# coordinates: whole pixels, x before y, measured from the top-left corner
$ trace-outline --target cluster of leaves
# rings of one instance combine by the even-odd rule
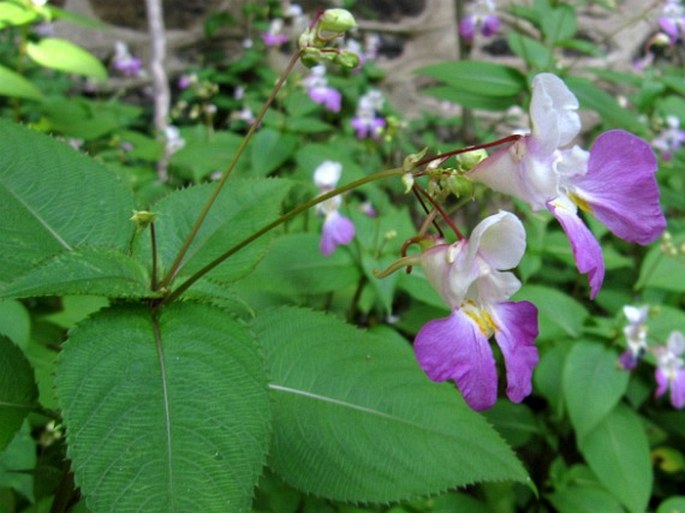
[[[99,78],[107,75],[87,54],[60,51],[45,60],[14,51],[16,38],[49,51],[51,44],[25,29],[38,20],[1,17],[0,92],[2,117],[31,123],[33,130],[0,120],[0,251],[0,511],[250,511],[431,512],[454,511],[665,512],[685,510],[681,493],[685,472],[685,414],[653,400],[653,376],[648,365],[631,374],[618,369],[616,361],[623,348],[621,306],[637,302],[655,305],[649,337],[662,343],[672,329],[684,329],[685,259],[656,245],[643,251],[609,237],[598,224],[590,224],[603,246],[608,272],[605,287],[593,305],[575,271],[570,247],[550,218],[514,204],[527,225],[528,251],[519,271],[525,284],[517,298],[534,302],[540,310],[539,365],[531,398],[519,406],[502,401],[483,415],[470,411],[452,385],[430,383],[417,367],[408,341],[427,320],[444,314],[445,307],[418,270],[379,280],[372,274],[398,258],[404,241],[415,235],[415,212],[397,183],[368,183],[346,197],[345,212],[358,228],[354,243],[325,258],[317,250],[321,222],[312,211],[295,217],[243,248],[243,242],[315,194],[311,173],[324,159],[343,163],[342,185],[357,180],[436,140],[428,131],[441,122],[428,117],[381,141],[358,140],[348,123],[359,97],[381,77],[371,63],[357,73],[330,74],[328,82],[343,93],[343,112],[333,115],[311,101],[291,74],[176,271],[173,262],[214,187],[210,178],[223,170],[248,128],[230,114],[246,106],[257,113],[277,78],[259,44],[231,63],[208,58],[196,71],[198,82],[212,87],[177,92],[180,103],[217,106],[212,118],[177,116],[185,146],[170,157],[170,181],[159,183],[155,170],[164,145],[145,129],[148,112],[122,100],[64,95],[77,86],[63,71]],[[539,0],[511,9],[515,23],[505,42],[524,64],[519,68],[475,60],[441,63],[419,71],[437,82],[424,93],[464,106],[498,113],[527,101],[531,73],[557,69],[571,51],[601,58],[603,48],[578,37],[577,4]],[[602,128],[623,128],[650,138],[666,113],[685,119],[679,68],[665,64],[640,74],[583,67],[583,79],[570,67],[565,78],[584,108],[599,113]],[[663,202],[675,246],[685,242],[683,151],[659,170]],[[187,290],[180,301],[159,305],[167,293],[233,248],[241,248]],[[466,226],[501,200],[477,190],[478,203],[462,210]],[[155,212],[154,234],[129,222],[134,208]],[[495,139],[495,124],[491,115],[471,126],[481,140]],[[35,130],[78,141],[93,159]],[[0,2],[0,9],[32,9],[27,2]],[[258,27],[269,12],[249,5]],[[621,91],[631,108],[623,108],[609,91]],[[244,99],[235,99],[234,90],[249,82]],[[359,208],[369,200],[377,215],[369,216]],[[231,22],[231,17],[216,16],[211,23]],[[449,122],[475,122],[467,116]]]

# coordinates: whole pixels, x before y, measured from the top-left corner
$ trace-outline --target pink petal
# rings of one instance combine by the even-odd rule
[[[472,16],[467,16],[463,18],[459,24],[459,33],[466,41],[471,42],[473,41],[475,34],[475,18]]]
[[[657,385],[657,389],[655,393],[656,397],[661,397],[667,391],[668,387],[668,376],[661,369],[657,368],[655,371],[655,378]]]
[[[671,391],[670,396],[671,403],[674,407],[678,409],[682,409],[685,405],[685,369],[680,369],[676,371],[676,375],[674,379],[670,381],[670,387]]]
[[[577,268],[583,274],[587,274],[591,291],[590,298],[594,299],[602,286],[605,270],[601,248],[598,242],[590,231],[577,214],[558,204],[550,203],[548,208],[559,222],[567,236],[571,245]]]
[[[499,29],[501,25],[500,21],[498,17],[494,15],[486,15],[483,21],[481,28],[481,32],[484,37],[490,37],[494,35]]]
[[[341,107],[342,96],[340,92],[333,88],[325,86],[311,87],[307,90],[310,99],[316,103],[323,105],[328,111],[336,113],[340,111]]]
[[[585,201],[589,204],[593,214],[617,236],[627,241],[645,245],[655,241],[666,227],[666,221],[659,205],[659,189],[654,175],[657,169],[657,160],[648,143],[634,135],[622,130],[611,130],[600,135],[591,148],[587,174],[574,180]]]
[[[507,395],[511,401],[519,403],[532,392],[532,373],[539,360],[538,352],[535,343],[538,333],[538,327],[537,308],[531,303],[525,302],[503,302],[493,308],[499,330],[495,333],[495,337],[504,358],[507,378]]]
[[[414,340],[414,348],[418,363],[431,380],[439,382],[453,379],[470,407],[478,411],[484,410],[493,406],[497,398],[497,377],[495,361],[487,339],[474,322],[465,314],[456,309],[449,317],[431,321],[422,327]]]
[[[350,243],[354,237],[355,233],[355,227],[351,220],[341,215],[336,210],[326,216],[322,230],[322,235],[320,243],[320,249],[322,254],[326,256],[331,255],[337,246]]]

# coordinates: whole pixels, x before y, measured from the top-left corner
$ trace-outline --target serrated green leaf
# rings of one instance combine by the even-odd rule
[[[517,95],[526,89],[525,77],[521,72],[514,68],[493,62],[464,60],[439,63],[419,68],[416,72],[439,80],[454,89],[460,91],[486,97],[509,97]]]
[[[134,228],[129,219],[134,205],[132,193],[118,181],[115,175],[100,164],[77,152],[65,144],[15,124],[0,120],[0,218],[4,219],[0,226],[0,250],[3,255],[3,264],[0,268],[0,283],[15,279],[29,271],[39,262],[51,256],[70,251],[82,245],[100,246],[127,251]]]
[[[179,276],[189,276],[276,218],[282,201],[290,187],[290,181],[279,179],[232,179],[222,191],[186,254]],[[156,227],[160,268],[160,276],[168,269],[204,205],[214,189],[215,184],[205,184],[173,192],[153,207],[157,217]],[[268,248],[269,236],[264,236],[232,256],[212,271],[211,278],[216,281],[231,282],[243,277],[255,267]],[[141,261],[150,261],[150,249],[149,234],[136,242]]]
[[[517,300],[528,300],[537,306],[539,313],[539,322],[540,332],[539,339],[552,339],[564,336],[576,337],[581,333],[583,325],[589,314],[584,306],[569,296],[558,290],[550,287],[538,285],[530,285],[526,284],[515,296]]]
[[[651,494],[653,476],[648,442],[644,429],[637,414],[627,407],[619,404],[594,430],[579,440],[579,449],[599,480],[631,513],[644,513]]]
[[[22,352],[9,338],[0,335],[0,451],[2,451],[13,438],[21,426],[26,416],[36,404],[38,393],[31,366]]]
[[[27,42],[26,51],[30,58],[40,65],[68,73],[72,73],[89,77],[99,80],[106,80],[108,76],[106,68],[93,54],[69,41],[58,38],[43,38],[37,43]]]
[[[20,298],[42,296],[70,294],[94,295],[115,298],[149,297],[155,295],[151,290],[150,278],[145,268],[138,262],[127,255],[108,249],[88,247],[82,247],[66,253],[59,254],[40,263],[17,279],[0,289],[0,296]]]
[[[621,370],[617,364],[617,354],[598,343],[581,342],[574,344],[566,358],[562,380],[564,397],[571,420],[579,440],[593,429],[610,413],[627,390],[629,378],[629,373]]]
[[[468,408],[452,385],[431,383],[418,367],[408,343],[395,337],[388,338],[362,332],[330,316],[298,308],[282,308],[257,316],[255,329],[264,347],[272,378],[270,384],[275,412],[270,466],[288,482],[302,491],[346,501],[384,502],[428,494],[478,481],[505,480],[526,481],[526,473],[509,448],[483,418]]]
[[[0,95],[14,97],[36,100],[43,100],[43,95],[39,89],[30,81],[13,71],[1,65],[0,66]]]
[[[297,137],[293,134],[269,128],[263,128],[255,135],[254,139],[251,143],[251,172],[252,176],[267,176],[273,171],[277,170],[283,163],[293,156],[297,146]]]
[[[261,471],[267,447],[270,410],[262,359],[249,331],[221,310],[204,305],[185,303],[164,308],[157,325],[148,307],[120,307],[101,311],[73,330],[61,353],[55,382],[67,430],[68,451],[77,484],[85,496],[90,512],[139,512],[142,505],[147,513],[249,511],[253,488]]]

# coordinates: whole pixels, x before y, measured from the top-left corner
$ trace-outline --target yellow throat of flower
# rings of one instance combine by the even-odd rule
[[[488,338],[495,334],[499,329],[489,312],[484,308],[479,307],[471,301],[467,300],[462,305],[463,312],[471,318],[479,327],[482,333]]]

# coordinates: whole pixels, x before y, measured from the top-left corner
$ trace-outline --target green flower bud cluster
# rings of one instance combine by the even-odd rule
[[[343,36],[348,31],[355,28],[357,24],[352,14],[344,9],[335,8],[324,11],[312,26],[306,29],[300,37],[298,43],[302,51],[301,62],[308,67],[312,67],[324,61],[329,61],[349,69],[357,68],[360,61],[359,55],[352,51],[330,48],[330,43]]]

